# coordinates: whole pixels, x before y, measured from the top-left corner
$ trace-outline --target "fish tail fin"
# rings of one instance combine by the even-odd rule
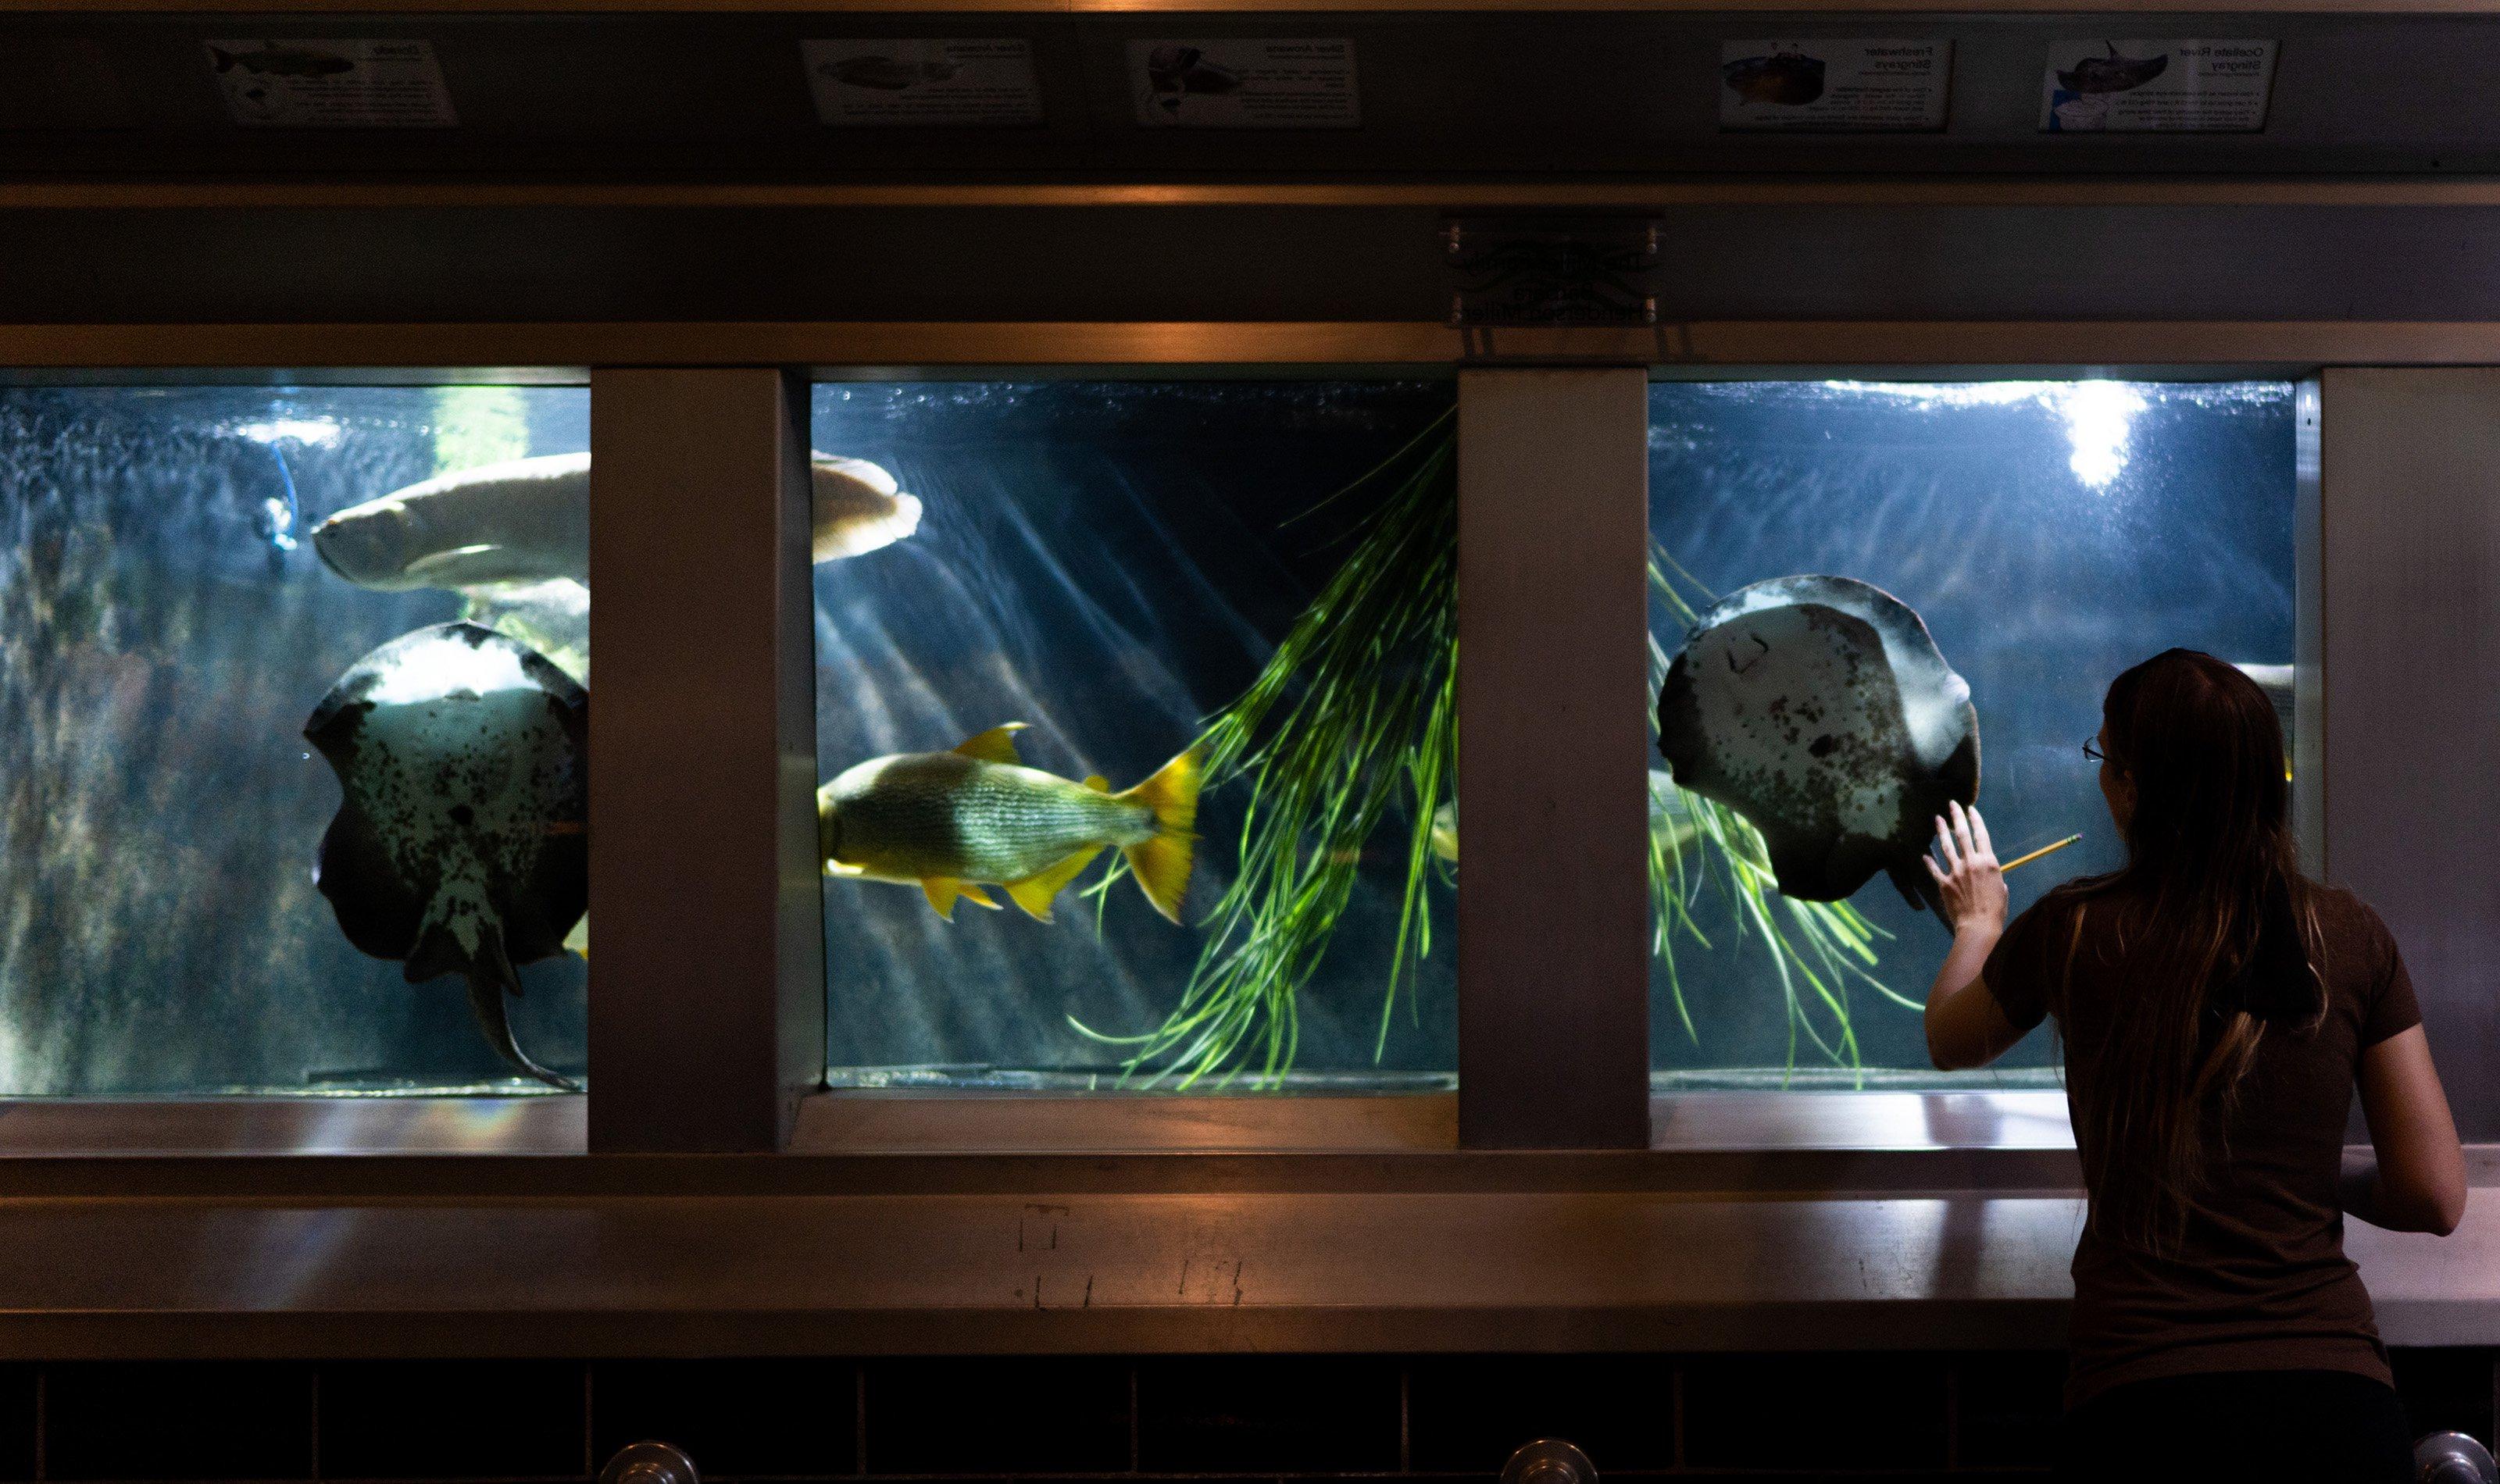
[[[1147,805],[1153,812],[1156,832],[1147,840],[1124,848],[1124,856],[1153,907],[1168,919],[1178,924],[1192,866],[1198,798],[1202,779],[1202,759],[1199,751],[1193,748],[1175,757],[1154,775],[1117,796]]]
[[[236,65],[237,59],[235,54],[211,45],[209,48],[214,60],[214,71],[221,74],[229,71]]]
[[[1082,849],[1044,870],[1021,881],[1004,884],[1004,889],[1012,901],[1030,916],[1045,923],[1053,919],[1052,903],[1056,895],[1086,869],[1099,855],[1102,847],[1098,845]]]
[[[510,1028],[505,995],[519,993],[517,978],[503,950],[499,935],[489,935],[478,961],[471,963],[465,975],[473,1014],[489,1046],[511,1067],[525,1077],[566,1091],[581,1091],[580,1084],[535,1062],[519,1048]]]

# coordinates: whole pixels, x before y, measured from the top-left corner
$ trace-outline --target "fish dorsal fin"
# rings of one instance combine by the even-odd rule
[[[1052,903],[1057,894],[1085,870],[1100,853],[1102,846],[1086,847],[1032,877],[1005,885],[1006,893],[1028,915],[1043,922],[1052,921]]]
[[[1107,778],[1099,774],[1089,776],[1082,781],[1084,788],[1095,791],[1108,793],[1110,790]]]
[[[1027,728],[1029,724],[1014,722],[995,727],[970,738],[952,750],[956,754],[980,760],[1004,764],[1020,764],[1021,760],[1013,741],[1013,733]]]

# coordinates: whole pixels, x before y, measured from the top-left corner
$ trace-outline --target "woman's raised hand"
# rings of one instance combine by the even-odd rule
[[[2008,899],[2002,874],[1983,818],[1975,807],[1966,810],[1957,800],[1948,804],[1951,818],[1937,817],[1937,852],[1944,863],[1940,866],[1934,856],[1925,857],[1926,868],[1938,886],[1946,915],[1957,932],[1973,927],[2001,931],[2006,918]]]

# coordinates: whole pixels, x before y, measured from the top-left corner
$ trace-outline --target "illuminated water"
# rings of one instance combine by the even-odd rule
[[[1352,506],[1296,520],[1390,455],[1450,405],[1450,386],[1390,383],[1041,383],[832,384],[816,389],[813,440],[818,451],[872,459],[927,504],[920,533],[888,549],[816,569],[819,778],[888,752],[941,750],[1006,721],[1033,724],[1019,740],[1027,763],[1074,779],[1096,772],[1126,789],[1193,740],[1204,717],[1237,695],[1340,558]],[[1074,889],[1062,895],[1054,924],[966,906],[944,922],[912,887],[836,880],[825,883],[831,1059],[837,1082],[1075,1086],[1117,1070],[1121,1053],[1075,1029],[1133,1035],[1157,1025],[1188,977],[1201,937],[1157,917],[1129,881],[1109,892],[1100,924]],[[1444,1072],[1455,1064],[1455,999],[1447,888],[1434,887],[1443,928],[1411,1017],[1400,1008],[1375,1069],[1382,981],[1403,868],[1370,861],[1319,975],[1301,997],[1299,1066],[1315,1085],[1406,1081],[1397,1074]],[[1237,789],[1204,797],[1192,911],[1202,912],[1226,885],[1241,821]]]
[[[1651,533],[1685,569],[1715,593],[1798,572],[1852,575],[1889,591],[1922,613],[1946,660],[1969,681],[1982,733],[1981,805],[2004,858],[2079,831],[2084,842],[2008,878],[2017,911],[2062,879],[2117,866],[2123,858],[2080,744],[2097,731],[2102,692],[2120,669],[2173,644],[2203,649],[2235,662],[2288,663],[2294,640],[2294,391],[2288,384],[1999,383],[1953,387],[1816,383],[1665,384],[1651,389]],[[1725,898],[1705,895],[1694,910],[1714,947],[1680,942],[1675,961],[1693,1026],[1690,1035],[1671,1008],[1663,966],[1654,975],[1653,1063],[1673,1085],[1758,1085],[1835,1060],[1797,1036],[1759,936],[1740,938]],[[1891,936],[1871,973],[1913,1000],[1923,1000],[1950,936],[1878,875],[1851,902]],[[1862,1065],[1912,1074],[1869,1080],[1889,1086],[1930,1080],[1917,1011],[1883,1001],[1860,981],[1846,991]],[[2054,1059],[2047,1031],[2030,1036],[1996,1071],[1951,1081],[2014,1081]],[[1684,631],[1654,605],[1654,630],[1671,652]],[[1811,1022],[1836,1043],[1836,1018],[1818,1005]]]
[[[312,553],[308,532],[326,514],[452,468],[587,446],[587,393],[576,388],[0,389],[0,1093],[130,1095],[232,1091],[513,1090],[475,1027],[458,979],[404,984],[399,964],[363,956],[346,942],[311,878],[316,848],[341,796],[333,774],[300,736],[309,714],[345,670],[366,651],[410,629],[459,616],[460,599],[444,592],[364,592],[327,571]],[[583,969],[569,959],[525,968],[514,1031],[543,1062],[578,1071],[584,1032]]]
[[[303,538],[324,515],[444,470],[586,446],[588,395],[578,389],[231,388],[0,390],[0,1095],[511,1090],[450,977],[416,985],[346,944],[310,871],[339,788],[299,735],[312,707],[365,651],[462,608],[447,592],[369,593],[329,573]],[[938,750],[1012,720],[1033,766],[1128,787],[1157,767],[1243,689],[1343,556],[1360,504],[1309,511],[1448,408],[1447,383],[1046,382],[821,385],[813,443],[889,468],[927,506],[915,536],[816,570],[819,777],[886,752]],[[1982,800],[2008,853],[2081,829],[2087,843],[2014,879],[2018,907],[2064,876],[2116,863],[2115,846],[2077,744],[2095,729],[2100,690],[2120,667],[2174,642],[2258,663],[2292,658],[2291,388],[2232,387],[1661,385],[1652,392],[1652,527],[1676,561],[1713,591],[1810,570],[1864,577],[1913,604],[1973,689],[1984,733]],[[1171,1007],[1201,944],[1119,883],[1100,905],[1066,892],[1055,924],[966,908],[947,923],[910,887],[828,881],[829,1055],[838,1083],[1077,1088],[1116,1081],[1121,1051],[1086,1035],[1145,1032]],[[1452,893],[1433,883],[1436,944],[1416,995],[1381,1030],[1381,987],[1403,866],[1378,853],[1301,1004],[1296,1087],[1399,1090],[1446,1086],[1456,1054]],[[1653,989],[1654,1062],[1665,1087],[1837,1087],[1858,1081],[1793,1028],[1761,944],[1707,895],[1694,904],[1713,946],[1677,945],[1688,1037],[1660,974]],[[570,958],[527,967],[514,1025],[524,1047],[561,1071],[582,1067],[584,969]],[[1849,1019],[1870,1087],[1927,1082],[1916,1016],[1856,985]],[[1918,998],[1945,943],[1878,878],[1853,903],[1888,933],[1874,976]],[[1201,912],[1231,880],[1238,789],[1207,795],[1192,904]],[[2034,1037],[1999,1080],[2040,1086],[2049,1048]]]

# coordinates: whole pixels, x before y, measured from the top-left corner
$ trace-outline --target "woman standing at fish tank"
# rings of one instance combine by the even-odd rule
[[[2389,1229],[2451,1233],[2466,1200],[2463,1158],[2405,969],[2388,931],[2366,903],[2300,875],[2287,821],[2285,750],[2276,712],[2253,681],[2212,656],[2174,648],[2122,673],[2106,693],[2101,732],[2087,749],[2129,857],[2122,870],[2061,886],[2008,926],[2005,889],[1983,819],[1955,805],[1929,865],[1957,936],[1924,1008],[1934,1064],[1947,1070],[1990,1063],[2046,1016],[2056,1018],[2090,1211],[2077,1247],[2061,1478],[2095,1479],[2158,1476],[2390,1481],[2411,1477],[2408,1435],[2367,1293],[2341,1244],[2345,1213]],[[2343,1132],[2357,1084],[2375,1153],[2345,1162]]]

